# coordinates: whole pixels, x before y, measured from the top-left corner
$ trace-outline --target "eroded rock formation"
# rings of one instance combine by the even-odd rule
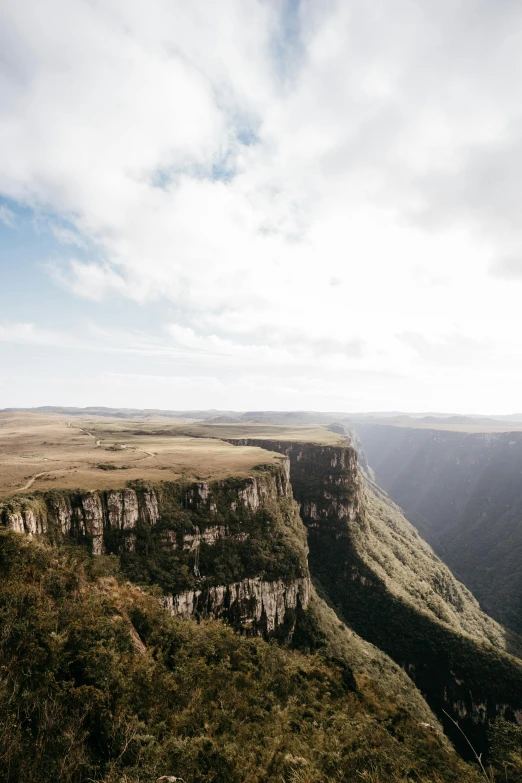
[[[288,620],[289,610],[304,609],[308,607],[310,596],[310,581],[307,577],[293,580],[287,584],[282,580],[266,581],[258,577],[226,585],[221,585],[201,588],[165,598],[164,604],[173,615],[187,619],[193,616],[206,617],[210,616],[219,617],[225,616],[244,626],[252,626],[256,633],[271,632]]]

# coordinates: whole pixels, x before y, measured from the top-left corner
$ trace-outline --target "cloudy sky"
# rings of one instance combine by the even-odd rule
[[[0,407],[48,404],[181,408],[453,411],[503,413],[522,410],[522,4],[513,0],[374,0],[190,0],[0,0]]]

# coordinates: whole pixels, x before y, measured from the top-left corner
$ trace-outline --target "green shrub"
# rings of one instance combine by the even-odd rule
[[[8,783],[142,783],[173,774],[190,783],[296,783],[337,783],[354,780],[477,783],[476,773],[457,758],[438,731],[427,730],[374,681],[356,680],[343,661],[317,653],[307,655],[258,638],[244,639],[219,621],[180,621],[166,615],[154,597],[120,580],[115,558],[93,558],[79,547],[54,549],[7,531],[0,534],[0,779]]]

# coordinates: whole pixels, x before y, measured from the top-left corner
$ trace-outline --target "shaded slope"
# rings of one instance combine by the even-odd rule
[[[522,633],[522,434],[518,432],[471,434],[370,425],[356,425],[367,456],[379,482],[462,581],[472,590],[485,610],[501,622]]]
[[[121,574],[144,587],[155,590],[160,601],[177,617],[220,617],[243,634],[275,638],[302,650],[317,651],[337,659],[347,678],[362,677],[379,686],[411,720],[437,726],[437,721],[413,683],[397,665],[381,651],[369,645],[342,624],[311,587],[307,559],[306,533],[288,479],[289,461],[277,453],[272,460],[251,470],[251,475],[207,482],[133,482],[124,490],[83,491],[57,490],[9,499],[0,510],[4,524],[21,533],[40,535],[60,546],[74,542],[99,555],[110,552],[117,556]]]
[[[116,555],[122,574],[136,584],[155,590],[173,615],[183,618],[221,617],[242,634],[273,637],[305,650],[329,649],[356,673],[384,682],[401,707],[418,721],[437,722],[418,690],[392,660],[339,623],[335,615],[316,594],[310,583],[306,532],[290,487],[288,460],[276,454],[277,460],[258,466],[249,476],[209,482],[135,483],[123,490],[85,492],[61,490],[16,497],[0,505],[0,520],[10,529],[33,536],[38,533],[59,546],[73,542],[96,554],[109,553]]]

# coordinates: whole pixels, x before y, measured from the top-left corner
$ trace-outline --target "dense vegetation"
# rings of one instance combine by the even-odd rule
[[[287,581],[308,575],[306,535],[294,501],[283,494],[277,466],[261,465],[263,504],[255,513],[240,497],[252,488],[247,479],[226,479],[201,490],[189,482],[162,483],[159,521],[152,526],[143,512],[136,527],[114,529],[104,523],[104,543],[110,555],[93,558],[86,547],[64,547],[64,535],[51,513],[48,539],[56,548],[5,531],[0,536],[0,778],[12,783],[64,781],[68,783],[151,783],[163,775],[178,776],[188,783],[263,783],[337,783],[354,780],[408,782],[476,781],[478,773],[457,757],[413,682],[382,650],[408,671],[443,720],[443,708],[462,716],[469,736],[511,783],[520,777],[520,731],[510,722],[494,720],[498,704],[509,705],[499,713],[509,719],[522,702],[522,667],[502,650],[504,635],[437,559],[384,496],[362,493],[352,449],[281,442],[277,447],[291,455],[294,490],[309,528],[312,571],[322,594],[337,611],[337,616],[312,589],[310,606],[292,608],[269,642],[254,635],[264,628],[249,624],[250,639],[217,621],[181,621],[166,615],[158,600],[162,593],[232,583],[250,577]],[[132,482],[142,509],[147,484]],[[446,720],[453,738],[467,748],[457,728]],[[66,490],[72,506],[81,506],[80,494]],[[381,649],[374,648],[348,628],[341,619]],[[30,502],[48,502],[36,492]]]
[[[421,724],[373,679],[353,673],[327,650],[306,655],[262,640],[242,638],[219,621],[178,621],[166,615],[154,597],[122,580],[115,556],[94,558],[77,546],[55,549],[9,532],[0,532],[0,778],[8,783],[151,783],[164,774],[177,776],[189,783],[285,783],[330,783],[355,780],[474,783],[478,775],[458,759],[438,730]]]

